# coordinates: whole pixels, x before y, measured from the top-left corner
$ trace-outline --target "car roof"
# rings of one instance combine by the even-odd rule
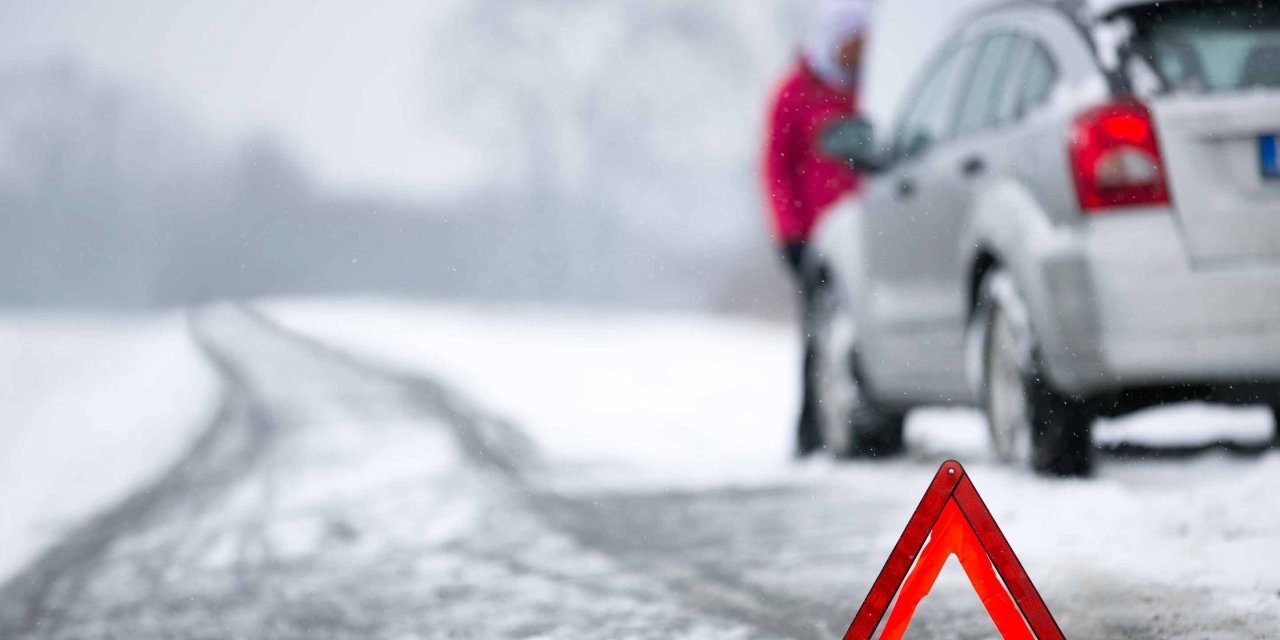
[[[1088,29],[1091,24],[1099,20],[1104,20],[1124,11],[1146,7],[1204,0],[995,0],[976,7],[962,23],[966,23],[971,19],[1008,9],[1013,9],[1031,6],[1045,7],[1057,11],[1083,29]]]
[[[1009,0],[1003,1],[998,0],[978,7],[975,13],[983,14],[1002,9],[1031,5],[1052,7],[1058,10],[1079,22],[1108,17],[1120,12],[1146,6],[1165,5],[1175,3],[1197,1],[1195,0]]]

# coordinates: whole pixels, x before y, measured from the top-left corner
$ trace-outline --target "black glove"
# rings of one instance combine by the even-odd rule
[[[806,247],[803,241],[793,242],[787,244],[782,247],[782,251],[784,259],[794,273],[800,273],[806,252]]]

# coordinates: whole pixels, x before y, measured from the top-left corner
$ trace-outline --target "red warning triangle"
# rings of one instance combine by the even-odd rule
[[[888,612],[879,640],[900,640],[921,600],[928,594],[947,559],[952,555],[956,556],[997,629],[1006,640],[1063,640],[1063,634],[961,465],[955,461],[947,461],[940,468],[847,631],[843,640],[870,640]]]

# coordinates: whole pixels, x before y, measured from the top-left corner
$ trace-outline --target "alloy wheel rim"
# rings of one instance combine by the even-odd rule
[[[1023,466],[1029,465],[1031,456],[1031,428],[1025,374],[1021,365],[1023,348],[1016,328],[1005,313],[997,310],[992,319],[989,347],[990,351],[987,386],[988,392],[988,416],[992,440],[997,457],[1002,461]]]

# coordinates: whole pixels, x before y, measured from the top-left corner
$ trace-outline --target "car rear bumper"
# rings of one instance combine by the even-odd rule
[[[1207,269],[1192,265],[1174,218],[1165,212],[1123,214],[1088,221],[1076,230],[1077,240],[1068,244],[1072,249],[1042,256],[1036,268],[1042,281],[1039,319],[1045,360],[1051,379],[1066,392],[1100,394],[1127,388],[1205,384],[1280,381],[1280,263],[1257,263]]]

